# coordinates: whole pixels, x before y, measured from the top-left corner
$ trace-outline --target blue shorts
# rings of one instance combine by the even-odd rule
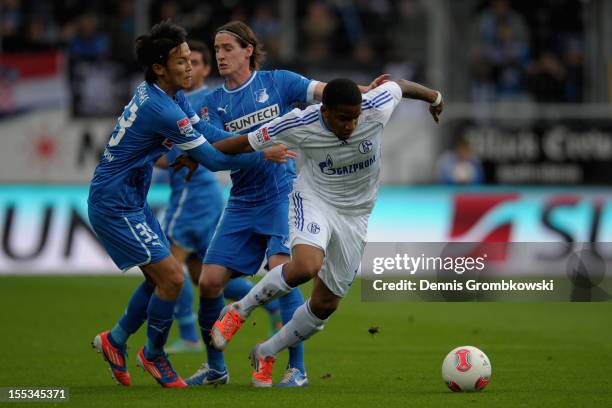
[[[215,264],[224,266],[238,273],[246,275],[253,275],[257,273],[265,257],[270,257],[277,254],[291,254],[288,245],[288,197],[271,203],[251,208],[238,208],[234,207],[226,208],[220,221],[204,260],[204,264]]]
[[[166,212],[163,224],[166,235],[174,245],[184,248],[200,260],[204,258],[222,213],[224,202],[220,189],[208,189],[194,192],[190,189],[184,188],[183,196],[178,205],[171,205]],[[204,197],[197,197],[203,195],[204,191]]]
[[[143,211],[125,216],[112,216],[97,210],[93,206],[88,206],[88,214],[91,225],[99,240],[119,269],[125,271],[132,267],[145,265],[161,261],[170,255],[169,243],[151,209],[147,204]]]

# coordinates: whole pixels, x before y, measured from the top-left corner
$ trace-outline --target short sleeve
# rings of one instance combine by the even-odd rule
[[[318,81],[311,80],[291,71],[285,70],[276,70],[274,73],[274,80],[280,86],[282,90],[281,94],[284,96],[286,105],[290,105],[296,102],[303,102],[310,103],[314,102],[314,90]]]
[[[396,107],[398,106],[402,98],[402,91],[399,85],[393,81],[389,81],[368,92],[363,95],[362,107],[362,111],[370,111],[369,116],[374,120],[378,121],[384,125],[386,125]]]
[[[173,146],[171,150],[170,149],[166,155],[167,159],[169,164],[173,163],[182,153],[182,151],[175,146]]]
[[[256,130],[248,134],[249,143],[254,150],[259,151],[276,144],[284,144],[290,147],[299,147],[307,137],[307,133],[303,131],[305,127],[319,120],[319,109],[314,109],[310,108],[305,110],[295,109],[282,116],[275,119]]]
[[[160,134],[174,143],[179,149],[184,150],[192,149],[206,142],[206,140],[199,132],[195,131],[186,113],[181,110],[177,104],[171,103],[160,106],[152,106],[153,112],[157,118],[156,131]]]

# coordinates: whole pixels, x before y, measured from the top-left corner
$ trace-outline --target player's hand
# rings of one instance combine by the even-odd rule
[[[429,111],[432,116],[434,120],[438,125],[439,121],[439,117],[443,110],[443,107],[444,103],[440,101],[440,104],[436,106],[429,105]]]
[[[383,84],[389,81],[390,75],[388,74],[382,74],[373,80],[369,85],[366,92],[370,91]]]
[[[277,163],[287,163],[288,159],[292,159],[297,157],[297,153],[289,149],[285,144],[279,144],[268,148],[264,150],[264,159]]]
[[[181,170],[183,168],[188,168],[189,170],[187,174],[184,178],[184,182],[189,182],[195,172],[199,168],[199,163],[191,158],[187,154],[183,154],[176,159],[170,166],[174,172]]]

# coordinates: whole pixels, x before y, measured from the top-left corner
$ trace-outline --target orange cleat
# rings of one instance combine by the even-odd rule
[[[252,376],[252,386],[260,388],[272,387],[272,378],[273,366],[276,360],[274,356],[262,356],[259,351],[260,345],[256,345],[252,350],[250,356],[251,364],[254,369]]]
[[[211,331],[211,343],[212,347],[219,351],[223,351],[228,345],[230,341],[245,320],[238,311],[235,302],[223,308],[217,321],[215,322]]]
[[[92,347],[102,354],[105,361],[109,364],[109,368],[112,376],[120,385],[127,386],[131,386],[131,378],[126,366],[126,359],[127,355],[126,346],[121,347],[117,347],[112,344],[109,339],[109,331],[105,331],[95,336],[94,340],[92,342]]]

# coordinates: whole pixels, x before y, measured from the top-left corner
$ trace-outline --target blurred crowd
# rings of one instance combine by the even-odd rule
[[[420,0],[337,1],[324,1],[294,2],[297,14],[296,33],[298,52],[291,53],[290,60],[284,57],[283,64],[330,65],[353,68],[357,66],[364,70],[380,71],[386,64],[409,62],[407,66],[411,73],[422,72],[425,56],[421,45],[425,32],[425,20]],[[109,58],[129,63],[133,60],[132,47],[137,25],[138,0],[89,1],[85,4],[76,0],[0,0],[2,6],[1,23],[1,46],[3,52],[34,51],[64,48],[72,58],[81,59]],[[158,0],[148,2],[149,23],[170,19],[184,26],[193,38],[211,43],[215,28],[231,20],[240,20],[249,23],[265,46],[268,65],[277,65],[281,60],[282,23],[280,14],[281,0],[258,1],[222,0],[218,2]]]
[[[428,44],[428,0],[360,0],[292,1],[297,21],[289,26],[296,40],[288,52],[282,50],[282,40],[286,37],[287,23],[281,19],[283,0],[268,0],[253,2],[241,0],[221,0],[214,2],[195,0],[90,0],[85,3],[77,0],[1,0],[1,48],[3,52],[36,51],[61,48],[67,51],[72,60],[109,60],[118,61],[133,68],[133,42],[138,25],[139,13],[142,3],[148,11],[146,23],[153,23],[168,18],[186,27],[192,37],[210,43],[215,29],[229,20],[241,20],[249,23],[264,44],[267,51],[266,66],[297,68],[307,74],[310,66],[324,71],[333,67],[335,71],[358,70],[369,73],[390,72],[395,76],[421,81],[425,78]],[[471,33],[468,40],[470,93],[463,98],[478,102],[518,100],[531,100],[541,102],[581,102],[583,98],[584,39],[580,0],[541,0],[537,1],[507,0],[472,0],[465,3],[472,8]]]
[[[480,11],[474,16],[470,51],[472,80],[471,87],[472,100],[477,102],[533,100],[539,102],[570,102],[577,103],[583,101],[584,37],[579,2],[562,0],[542,0],[535,2],[500,0],[491,0],[484,3]]]

